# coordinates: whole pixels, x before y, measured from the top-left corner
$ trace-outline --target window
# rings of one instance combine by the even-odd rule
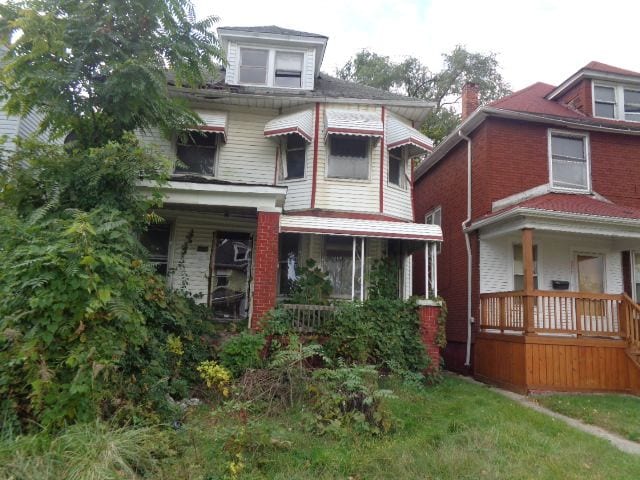
[[[328,176],[335,178],[360,179],[368,179],[369,175],[369,138],[356,136],[342,135],[331,135],[330,140],[328,164]]]
[[[389,184],[395,185],[401,188],[405,188],[406,184],[405,169],[405,162],[402,148],[397,148],[389,151],[388,180]]]
[[[640,91],[636,90],[624,89],[624,110],[625,120],[632,121],[640,121]]]
[[[594,86],[594,105],[595,103],[594,115],[599,117],[610,118],[616,118],[616,91],[614,87],[600,86]]]
[[[149,253],[149,259],[155,267],[158,274],[166,276],[168,272],[169,242],[170,242],[170,224],[159,224],[157,225],[152,225],[141,235],[140,240]]]
[[[425,215],[425,224],[437,225],[442,227],[442,218],[441,207],[437,207],[430,212]],[[437,247],[437,253],[440,253],[442,248],[442,242],[438,242]]]
[[[241,58],[239,70],[239,79],[240,83],[246,83],[264,85],[267,83],[267,74],[269,55],[269,50],[242,48],[240,51],[240,56]]]
[[[522,244],[515,244],[513,247],[513,266],[514,276],[513,287],[514,291],[520,291],[524,289],[524,272],[523,257]],[[537,245],[533,245],[533,267],[534,289],[538,289],[537,249]]]
[[[215,162],[217,146],[217,134],[210,132],[191,131],[184,134],[186,138],[179,138],[177,145],[177,158],[185,165],[175,165],[175,173],[193,173],[211,176],[215,176]]]
[[[587,136],[552,132],[550,135],[550,173],[552,186],[559,189],[578,190],[583,190],[588,191],[590,187],[588,149]]]
[[[291,134],[286,136],[285,140],[286,142],[285,152],[286,160],[284,163],[284,178],[288,180],[304,178],[305,174],[306,150],[306,141],[299,134]]]
[[[249,255],[251,251],[247,244],[240,242],[234,242],[233,247],[234,245],[234,262],[244,262],[249,259]]]
[[[639,303],[640,299],[640,253],[633,253],[633,265],[634,263],[633,270],[634,292],[635,296],[634,300]]]
[[[303,53],[282,52],[276,52],[275,65],[275,77],[274,82],[275,86],[281,87],[300,88],[302,85],[302,77]]]
[[[620,85],[602,85],[594,84],[593,88],[594,116],[603,118],[607,118],[637,122],[640,122],[640,88],[627,87]]]
[[[289,295],[293,284],[297,278],[296,270],[298,266],[299,258],[299,248],[300,236],[297,234],[285,234],[280,235],[279,248],[279,258],[278,291],[279,295]]]
[[[361,288],[361,274],[362,246],[361,239],[354,239],[353,237],[327,236],[325,240],[324,263],[324,269],[328,276],[333,289],[332,296],[344,298],[356,298],[360,296]],[[355,245],[355,265],[353,261],[354,243]]]

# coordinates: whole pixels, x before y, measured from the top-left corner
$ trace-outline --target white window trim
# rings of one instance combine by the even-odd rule
[[[635,255],[640,254],[640,250],[630,250],[630,266],[631,288],[631,295],[633,299],[637,304],[638,300],[636,293],[636,281],[640,281],[640,278],[636,278],[636,274],[635,272],[636,266]],[[621,266],[624,268],[624,265]]]
[[[272,47],[254,44],[243,44],[237,44],[237,65],[235,75],[236,75],[235,84],[242,85],[268,88],[266,87],[288,90],[300,90],[309,88],[305,83],[305,78],[307,58],[307,50],[303,49]],[[295,53],[302,54],[301,87],[284,87],[275,85],[275,64],[276,52],[291,53]],[[264,50],[269,51],[267,63],[266,84],[256,83],[240,82],[240,71],[243,48],[255,50]]]
[[[281,170],[280,181],[289,183],[298,182],[302,182],[307,180],[307,169],[308,157],[307,159],[308,151],[307,144],[305,141],[304,147],[305,155],[303,172],[303,176],[298,178],[288,179],[287,176],[288,173],[287,168],[287,142],[289,135],[298,135],[296,134],[283,135],[279,146],[280,148],[280,164]]]
[[[398,185],[390,181],[390,171],[391,151],[387,149],[386,158],[387,156],[386,164],[387,170],[386,174],[387,180],[387,186],[394,189],[405,192],[407,190],[411,180],[407,175],[407,170],[410,165],[408,163],[408,156],[406,146],[401,147],[401,155],[400,155],[403,168],[401,174],[401,185]]]
[[[366,137],[362,136],[359,138],[366,138],[368,146],[367,151],[367,155],[368,169],[367,178],[359,178],[341,177],[329,176],[329,164],[331,157],[331,143],[333,140],[334,135],[328,135],[326,146],[326,157],[325,180],[329,181],[348,182],[368,183],[371,182],[372,176],[371,169],[372,171],[372,151],[374,147],[374,142],[371,141],[371,137]]]
[[[640,120],[630,120],[625,118],[624,101],[624,90],[627,89],[640,92],[640,85],[624,84],[620,84],[591,81],[592,109],[594,119],[595,118],[601,118],[611,120],[617,120],[635,123],[640,123]],[[614,117],[605,117],[596,115],[596,107],[595,88],[597,87],[603,87],[614,88],[615,101],[614,106]]]
[[[553,129],[548,129],[548,136],[547,140],[549,181],[549,184],[551,191],[567,192],[588,194],[592,193],[591,168],[591,161],[590,138],[589,134],[585,132],[568,131]],[[586,189],[558,187],[554,185],[553,176],[552,138],[554,135],[567,137],[570,138],[580,138],[584,140],[585,156],[587,172],[587,184]]]
[[[238,256],[241,252],[241,248],[239,248],[239,242],[234,242],[233,246],[234,248],[234,262],[248,261],[250,256],[251,250],[251,248],[247,246],[241,245],[244,249],[244,255],[242,256]]]
[[[534,277],[537,277],[538,283],[538,290],[546,290],[543,288],[543,281],[541,257],[541,247],[539,243],[533,243],[533,246],[537,251],[536,259],[534,263],[537,263],[537,273],[534,273]],[[517,241],[515,240],[510,243],[510,259],[511,273],[510,282],[511,290],[515,292],[515,260],[514,256],[515,246],[518,245],[522,246],[522,240]],[[523,270],[524,268],[524,255],[523,257]],[[524,269],[523,274],[524,276]]]

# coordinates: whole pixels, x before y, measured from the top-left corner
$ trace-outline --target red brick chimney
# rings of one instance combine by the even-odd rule
[[[463,121],[475,111],[479,106],[479,89],[477,84],[471,82],[467,82],[463,87],[462,92],[462,107],[461,120]]]

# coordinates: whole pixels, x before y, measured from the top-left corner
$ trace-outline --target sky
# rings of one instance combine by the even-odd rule
[[[327,35],[329,39],[322,70],[332,74],[358,51],[365,48],[399,61],[405,56],[416,56],[434,72],[442,67],[442,53],[450,52],[457,44],[464,45],[468,50],[483,53],[496,53],[505,79],[515,91],[538,81],[557,85],[591,60],[595,60],[631,70],[640,71],[639,36],[640,2],[632,0],[581,0],[474,0],[345,0],[341,1],[235,0],[220,2],[209,0],[194,0],[198,19],[212,14],[221,18],[217,26],[246,26],[273,25]]]

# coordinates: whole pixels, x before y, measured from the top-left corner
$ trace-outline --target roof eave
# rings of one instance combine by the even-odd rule
[[[629,84],[640,84],[640,77],[628,75],[604,72],[590,69],[582,69],[570,77],[548,94],[545,98],[549,100],[554,100],[583,79],[589,79],[605,81],[623,82]]]

